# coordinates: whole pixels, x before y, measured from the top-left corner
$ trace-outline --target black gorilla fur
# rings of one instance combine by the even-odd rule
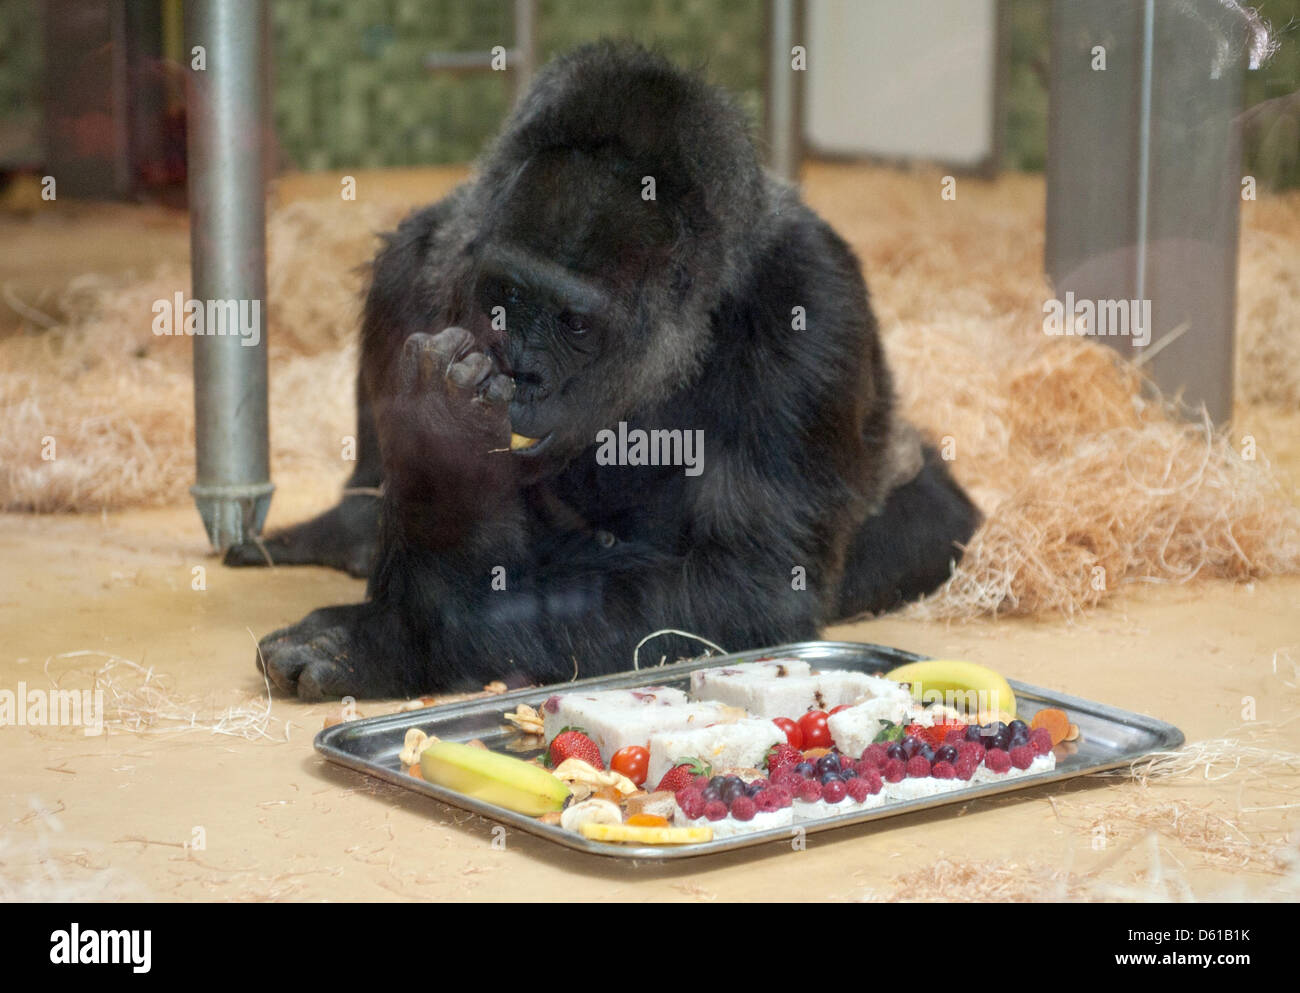
[[[398,696],[482,686],[486,681],[551,682],[627,669],[637,640],[660,628],[683,628],[733,650],[814,638],[825,623],[896,606],[942,584],[977,522],[977,512],[931,449],[922,449],[894,418],[891,384],[858,262],[848,246],[786,186],[762,172],[741,113],[725,95],[641,48],[602,43],[576,51],[544,68],[472,181],[402,223],[377,256],[365,308],[359,381],[359,460],[350,488],[383,487],[383,495],[349,494],[335,510],[266,541],[274,561],[325,563],[370,577],[366,603],[326,608],[262,640],[259,654],[276,686],[303,697]],[[682,466],[600,465],[596,434],[623,421],[631,428],[703,431],[703,472],[688,476]],[[646,649],[655,660],[698,653],[695,643],[668,635]],[[229,564],[258,564],[264,552],[244,545],[230,550]],[[541,442],[525,451],[508,450],[512,430]],[[496,307],[504,307],[505,330],[493,326]]]

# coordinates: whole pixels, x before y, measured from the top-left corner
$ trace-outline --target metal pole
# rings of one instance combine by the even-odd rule
[[[768,48],[766,68],[765,119],[769,169],[778,176],[792,182],[797,181],[801,158],[799,98],[803,73],[791,67],[792,47],[803,40],[797,37],[802,28],[802,4],[797,0],[767,0],[767,28]]]
[[[264,127],[267,92],[263,46],[269,24],[265,0],[187,0],[184,10],[188,75],[188,164],[191,235],[192,297],[203,311],[203,333],[194,335],[193,354],[195,391],[197,483],[191,490],[213,546],[222,551],[261,532],[273,489],[269,469],[265,289]],[[194,68],[195,46],[203,48],[204,68]]]
[[[516,102],[526,91],[536,70],[537,54],[537,7],[536,0],[514,0],[515,41],[514,45],[515,97]]]

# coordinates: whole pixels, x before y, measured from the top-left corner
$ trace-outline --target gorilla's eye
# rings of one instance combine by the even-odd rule
[[[521,302],[522,296],[518,286],[512,283],[507,285],[505,289],[505,298],[507,303],[511,305],[517,305]]]
[[[589,329],[589,324],[586,318],[570,311],[564,311],[559,315],[558,319],[566,328],[571,333],[577,336],[585,335]]]

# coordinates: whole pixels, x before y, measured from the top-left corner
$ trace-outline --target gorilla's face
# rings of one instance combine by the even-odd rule
[[[694,346],[681,347],[687,293],[673,276],[684,241],[660,200],[643,198],[643,172],[616,156],[568,149],[530,158],[484,220],[476,247],[475,310],[493,329],[492,337],[517,388],[510,410],[512,432],[535,442],[515,450],[520,457],[561,464],[594,442],[596,434],[670,388],[694,361],[707,333],[693,328]]]

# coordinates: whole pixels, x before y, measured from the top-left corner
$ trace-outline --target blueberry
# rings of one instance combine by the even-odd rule
[[[720,799],[730,807],[730,806],[737,798],[745,793],[745,787],[742,781],[737,778],[733,778],[728,780],[723,786],[720,791]]]
[[[935,754],[934,749],[927,743],[923,742],[917,751],[916,754],[925,758],[928,762],[933,763]]]
[[[767,783],[761,778],[750,783],[745,787],[744,791],[747,796],[752,799],[754,797],[766,787]]]
[[[909,759],[916,755],[923,743],[920,739],[910,735],[903,738],[900,743],[905,756]]]
[[[823,786],[831,782],[843,782],[843,777],[839,772],[827,771],[821,775],[820,780]]]
[[[1010,731],[1003,727],[987,741],[987,747],[1007,750],[1009,746],[1011,737]]]
[[[702,791],[702,799],[706,804],[721,799],[720,790],[711,783]]]
[[[852,767],[848,767],[841,770],[839,774],[840,778],[845,781],[857,777],[856,769]]]
[[[834,771],[838,770],[840,767],[839,757],[833,753],[828,753],[817,760],[816,767],[819,772]]]
[[[800,762],[794,766],[794,771],[801,776],[805,778],[809,778],[813,776],[815,772],[815,765],[811,762],[806,760]]]
[[[886,749],[886,758],[895,759],[905,762],[910,757],[899,743],[893,743]]]
[[[965,740],[969,742],[976,742],[981,740],[983,729],[981,725],[973,724],[967,726],[965,734]]]
[[[720,790],[726,781],[727,777],[719,775],[714,775],[709,781],[708,786],[715,789]]]
[[[1012,721],[1008,726],[1011,731],[1013,736],[1023,733],[1027,737],[1029,733],[1029,728],[1027,724],[1021,720],[1017,719]]]
[[[944,762],[955,763],[958,754],[957,749],[951,745],[943,745],[935,753],[934,760],[937,762]]]

